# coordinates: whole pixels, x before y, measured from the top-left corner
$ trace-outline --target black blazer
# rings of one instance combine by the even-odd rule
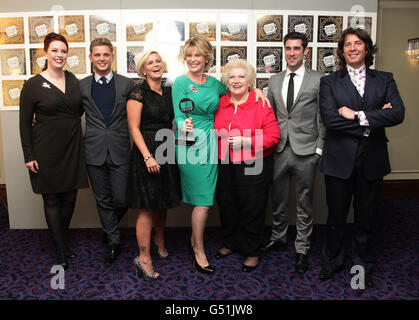
[[[323,122],[327,130],[324,144],[323,153],[319,169],[325,174],[344,179],[348,179],[352,173],[358,154],[363,157],[366,179],[373,180],[384,176],[391,171],[387,147],[388,140],[384,128],[396,125],[402,122],[404,118],[405,109],[395,82],[391,73],[367,69],[364,97],[361,97],[352,82],[346,68],[344,68],[320,79],[320,111]],[[364,111],[369,122],[371,131],[369,137],[363,137],[365,127],[360,126],[359,121],[347,120],[339,115],[338,109],[344,106],[359,111]],[[389,101],[392,105],[392,109],[381,109]],[[362,144],[363,153],[358,152]]]
[[[108,150],[115,165],[120,165],[129,163],[130,140],[127,120],[126,105],[128,95],[133,86],[133,80],[113,72],[116,91],[116,97],[114,107],[109,125],[107,125],[99,108],[95,103],[91,94],[92,82],[93,74],[80,81],[80,87],[83,107],[86,117],[86,128],[84,138],[86,157],[86,163],[89,165],[102,165],[106,160]]]

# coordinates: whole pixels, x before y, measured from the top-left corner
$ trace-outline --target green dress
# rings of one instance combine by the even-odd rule
[[[196,139],[196,143],[191,146],[176,145],[176,158],[180,171],[183,202],[198,206],[212,206],[214,202],[214,196],[218,173],[217,147],[217,143],[214,131],[214,116],[219,104],[219,97],[227,93],[225,85],[213,77],[209,77],[204,84],[200,85],[195,83],[185,75],[176,78],[173,86],[172,93],[177,138],[183,126],[183,123],[186,119],[186,114],[182,113],[179,108],[179,102],[186,97],[192,99],[195,105],[195,110],[188,116],[192,117],[194,125],[194,135]]]

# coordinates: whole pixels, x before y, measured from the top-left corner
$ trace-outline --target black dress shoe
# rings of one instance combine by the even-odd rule
[[[331,271],[324,267],[323,266],[320,272],[319,277],[319,278],[321,281],[325,281],[330,279],[333,278],[335,273],[332,271]]]
[[[116,259],[120,252],[121,251],[120,246],[121,245],[111,245],[109,251],[105,257],[105,264],[106,266],[110,266],[112,263],[116,261]]]
[[[368,272],[366,272],[365,275],[365,285],[370,288],[374,287],[374,283],[372,278],[372,274]]]
[[[308,255],[301,254],[297,253],[296,256],[296,272],[300,274],[304,274],[308,269],[309,268],[308,259]]]
[[[259,264],[259,263],[255,266],[250,266],[243,264],[242,267],[242,271],[248,273],[253,271],[256,270]]]
[[[287,243],[279,240],[273,241],[275,240],[270,240],[262,249],[262,251],[266,252],[272,250],[279,250],[281,251],[286,249],[287,245]]]

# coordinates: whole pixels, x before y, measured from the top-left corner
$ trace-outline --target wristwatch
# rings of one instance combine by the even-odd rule
[[[359,121],[359,113],[360,112],[356,111],[354,113],[354,121]]]

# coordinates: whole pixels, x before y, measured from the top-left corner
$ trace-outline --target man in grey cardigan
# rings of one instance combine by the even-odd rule
[[[320,79],[324,74],[304,67],[304,56],[308,51],[308,41],[304,34],[296,32],[291,32],[284,37],[284,51],[288,69],[270,78],[268,92],[268,97],[276,113],[281,135],[281,141],[277,144],[274,154],[274,171],[272,191],[273,222],[270,240],[264,250],[285,249],[287,241],[288,219],[288,202],[289,184],[291,177],[295,177],[297,203],[297,213],[296,220],[297,236],[295,241],[296,259],[296,271],[301,274],[305,273],[309,267],[308,260],[308,255],[313,224],[312,210],[313,206],[313,187],[319,159],[321,155],[325,130],[320,118],[318,102],[318,96]]]
[[[115,261],[121,249],[120,244],[120,232],[118,228],[118,224],[127,210],[125,200],[126,188],[129,165],[129,156],[130,142],[126,111],[126,99],[133,85],[132,79],[123,76],[112,71],[112,64],[114,57],[112,44],[108,39],[99,38],[92,41],[90,45],[90,53],[89,57],[94,71],[93,75],[84,78],[80,83],[83,104],[86,120],[86,129],[84,139],[88,174],[96,200],[99,214],[104,233],[104,237],[107,241],[109,249],[105,256],[105,263],[108,267]]]

